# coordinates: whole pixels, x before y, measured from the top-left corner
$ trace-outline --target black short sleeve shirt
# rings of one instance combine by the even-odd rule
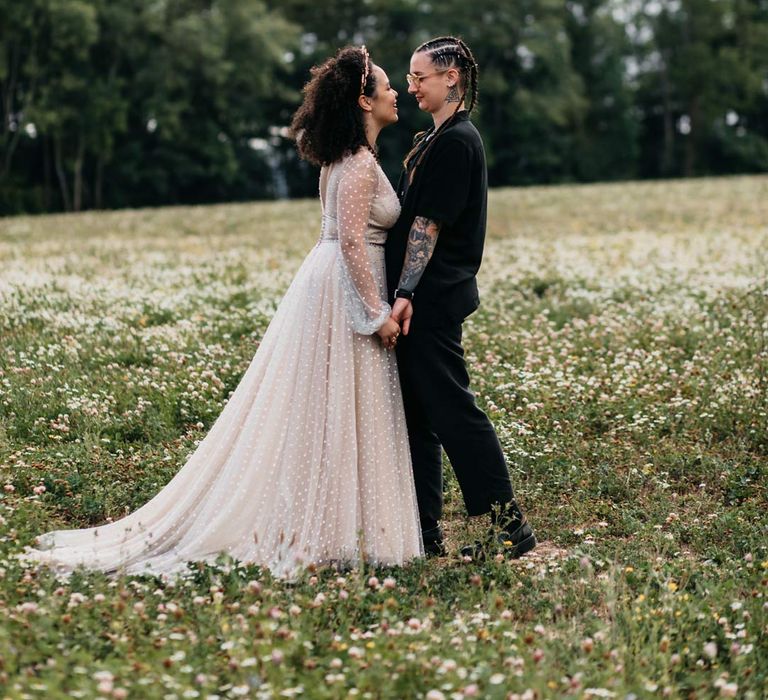
[[[399,219],[389,233],[386,246],[387,277],[390,295],[394,294],[403,267],[409,231],[415,217],[424,217],[440,222],[441,226],[434,252],[415,291],[414,309],[423,319],[459,321],[476,309],[479,303],[476,280],[483,252],[487,210],[487,176],[485,156],[481,137],[465,112],[461,112],[434,139],[410,181],[410,172],[402,172],[398,188],[402,209]]]

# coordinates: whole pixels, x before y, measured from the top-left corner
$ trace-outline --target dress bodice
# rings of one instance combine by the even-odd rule
[[[400,204],[396,194],[388,179],[379,165],[374,163],[372,168],[373,156],[364,150],[355,154],[346,156],[341,160],[322,167],[320,177],[320,196],[323,214],[321,239],[339,239],[339,224],[350,218],[366,217],[365,232],[364,236],[366,243],[381,244],[385,242],[388,230],[397,222],[400,211]],[[361,188],[365,188],[372,172],[375,180],[372,189],[373,193],[368,210],[342,212],[338,208],[348,206],[346,202],[339,202],[339,186],[343,179],[348,184],[357,182]]]

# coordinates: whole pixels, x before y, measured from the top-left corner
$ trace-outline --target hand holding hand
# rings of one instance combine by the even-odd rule
[[[391,318],[401,325],[403,334],[407,335],[409,331],[411,319],[413,315],[413,307],[412,303],[409,299],[401,298],[396,298],[392,307]]]
[[[396,345],[398,337],[401,331],[398,323],[390,316],[380,328],[376,332],[379,336],[385,348],[390,349],[394,349]]]

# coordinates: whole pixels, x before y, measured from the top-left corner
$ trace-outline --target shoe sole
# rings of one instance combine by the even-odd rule
[[[518,558],[535,548],[537,544],[537,541],[533,533],[515,545],[514,547],[510,547],[510,551],[507,552],[507,556],[514,559]]]
[[[444,545],[441,544],[437,546],[433,545],[424,545],[424,551],[426,558],[443,557],[447,555],[447,551]]]
[[[517,545],[511,545],[504,549],[503,556],[509,559],[516,559],[533,550],[537,545],[537,541],[534,533],[532,533],[519,542]],[[464,556],[469,556],[478,561],[484,561],[494,553],[489,554],[480,549],[471,550],[465,547],[460,553]]]

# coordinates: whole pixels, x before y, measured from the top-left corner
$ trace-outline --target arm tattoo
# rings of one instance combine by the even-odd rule
[[[441,224],[425,217],[416,217],[410,230],[403,269],[400,278],[398,288],[413,291],[418,283],[431,257],[435,247]]]

